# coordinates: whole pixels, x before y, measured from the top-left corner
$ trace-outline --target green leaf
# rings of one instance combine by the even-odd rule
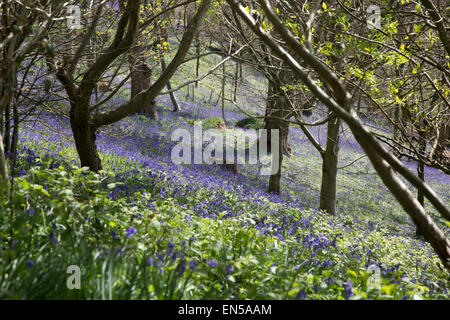
[[[30,186],[30,185],[27,180],[22,180],[20,183],[21,187],[22,187],[27,190],[29,190]]]

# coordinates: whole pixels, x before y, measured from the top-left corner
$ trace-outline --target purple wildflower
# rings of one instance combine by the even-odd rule
[[[137,231],[136,228],[132,227],[128,227],[127,230],[127,234],[128,238],[132,238],[130,237],[138,232]]]
[[[348,299],[353,295],[352,283],[351,280],[348,280],[344,285],[346,296],[347,300]]]
[[[214,260],[212,259],[208,261],[207,260],[207,264],[211,267],[215,267],[219,264]]]

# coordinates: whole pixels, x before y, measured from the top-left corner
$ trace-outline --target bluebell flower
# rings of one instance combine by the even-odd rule
[[[214,260],[212,259],[208,261],[207,260],[207,264],[211,267],[215,267],[219,264]]]
[[[127,230],[127,234],[128,238],[132,238],[130,237],[138,232],[137,231],[136,228],[132,227],[128,227]]]
[[[58,241],[56,237],[54,232],[55,228],[55,224],[54,223],[52,230],[50,234],[50,239],[52,240],[53,244],[56,244]]]
[[[186,270],[187,263],[186,260],[182,260],[180,263],[179,276],[181,277]]]
[[[191,259],[189,264],[189,268],[190,270],[194,270],[198,264],[195,260]]]
[[[306,299],[308,297],[305,291],[303,290],[301,290],[297,293],[296,298],[297,300]]]
[[[353,295],[352,283],[351,280],[348,280],[344,285],[346,296],[347,300],[348,299]]]

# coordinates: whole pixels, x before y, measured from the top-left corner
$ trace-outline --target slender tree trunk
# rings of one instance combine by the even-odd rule
[[[279,138],[280,140],[278,144],[279,150],[278,169],[276,173],[270,176],[269,181],[269,192],[277,194],[281,194],[281,176],[283,159],[283,155],[288,148],[287,143],[289,127],[289,124],[283,121],[286,110],[286,103],[284,93],[281,88],[281,84],[277,81],[270,80],[269,82],[267,104],[265,118],[265,129],[267,129],[268,145],[270,151],[272,147],[271,134],[271,130],[275,129],[279,130]]]
[[[237,102],[237,94],[238,88],[239,70],[239,65],[240,63],[236,61],[236,67],[234,79],[234,90],[233,101],[236,102]]]
[[[394,131],[394,139],[398,146],[397,147],[400,152],[400,146],[402,142],[402,138],[401,133],[398,127],[402,127],[401,107],[402,106],[398,105],[395,107],[394,122],[395,120]],[[401,155],[395,148],[393,151],[394,156],[395,156],[400,159],[401,159]]]
[[[200,78],[199,77],[200,59],[200,43],[199,36],[197,36],[196,39],[196,56],[197,54],[196,61],[196,79]],[[198,85],[198,81],[195,82],[195,86],[197,89]]]
[[[241,84],[243,81],[243,64],[239,62],[239,77]]]
[[[171,101],[173,105],[173,112],[177,112],[181,110],[181,109],[174,93],[175,92],[170,92],[169,94]],[[160,58],[161,60],[161,67],[163,72],[165,72],[166,68],[166,65],[165,60],[163,55],[162,54]],[[169,80],[167,84],[167,87],[168,91],[171,91],[172,89],[171,81]]]
[[[8,200],[10,197],[10,183],[9,179],[8,168],[5,155],[3,143],[3,139],[2,134],[0,129],[0,181],[0,190],[4,192]]]
[[[322,180],[320,196],[320,209],[323,210],[332,215],[336,215],[336,197],[337,175],[337,170],[339,146],[339,132],[341,121],[337,117],[328,121],[327,138],[327,144],[322,164]]]
[[[11,147],[11,173],[12,179],[14,179],[15,173],[15,167],[17,156],[18,143],[19,135],[19,117],[17,104],[14,101],[13,108],[13,113],[14,125],[12,138]]]
[[[10,138],[11,124],[10,105],[11,104],[8,104],[5,109],[5,130],[3,142],[4,144],[4,149],[5,153],[8,153],[10,150]]]
[[[223,72],[222,78],[222,82],[221,99],[222,117],[225,125],[226,127],[225,110],[225,83],[226,85],[225,72],[226,72],[225,63],[223,63],[222,66],[222,74]]]
[[[419,130],[419,151],[424,157],[426,150],[426,145],[427,145],[426,141],[425,132],[421,130]],[[423,181],[425,181],[425,173],[424,175],[425,167],[424,163],[419,157],[417,165],[417,169],[418,177]],[[424,195],[423,193],[419,188],[417,194],[417,199],[421,206],[424,207]],[[416,228],[416,236],[422,236],[422,235],[419,228]]]

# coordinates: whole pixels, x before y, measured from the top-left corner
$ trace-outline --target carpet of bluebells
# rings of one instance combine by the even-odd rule
[[[173,114],[169,96],[160,96],[157,101],[161,120],[153,121],[142,115],[133,115],[100,131],[96,140],[105,170],[95,174],[80,168],[67,118],[50,113],[33,114],[21,127],[19,153],[14,179],[13,203],[0,202],[0,238],[0,298],[17,299],[65,298],[70,299],[448,299],[449,276],[428,244],[414,236],[414,225],[382,184],[365,157],[348,167],[344,166],[363,155],[361,149],[347,132],[341,141],[340,166],[346,167],[338,174],[338,215],[333,217],[317,210],[319,197],[321,158],[298,128],[292,127],[289,135],[294,154],[285,160],[282,183],[283,191],[280,196],[267,193],[268,178],[258,174],[259,165],[240,165],[238,174],[210,165],[174,165],[170,158],[172,148],[171,133],[178,128],[192,129],[193,121],[203,120],[205,125],[213,127],[221,115],[220,107],[215,104],[216,96],[211,97],[214,81],[205,80],[196,88],[194,100],[183,92],[176,93],[183,111]],[[249,74],[241,87],[238,104],[252,114],[264,112],[264,100],[245,96],[246,86],[264,87],[262,79],[246,70]],[[426,180],[446,202],[450,204],[449,176],[427,167]],[[66,268],[72,265],[81,267],[81,290],[68,290]],[[228,129],[239,131],[234,125],[246,116],[231,104],[225,109]],[[193,68],[188,63],[173,78],[175,86],[191,75]],[[326,127],[315,127],[311,131],[323,144],[326,140]],[[449,236],[450,229],[427,204],[430,213]],[[113,107],[128,99],[125,90],[109,103]],[[414,171],[415,163],[406,163]]]

